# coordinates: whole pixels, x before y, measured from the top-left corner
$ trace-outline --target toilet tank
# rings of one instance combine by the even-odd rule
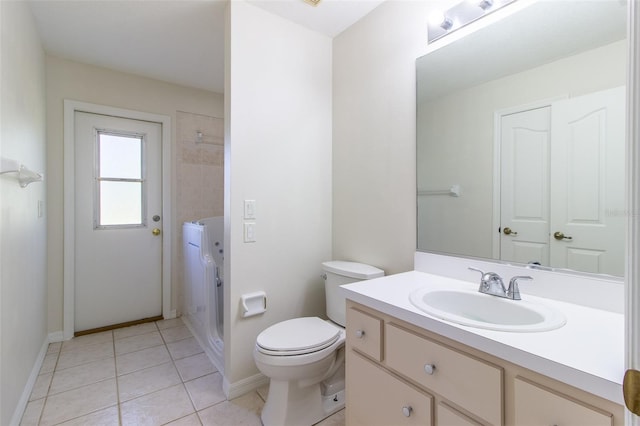
[[[328,317],[334,322],[344,327],[346,324],[346,300],[339,288],[341,285],[380,277],[384,276],[384,271],[370,265],[360,263],[344,261],[330,261],[322,263],[322,267],[324,272],[326,300],[326,312]]]

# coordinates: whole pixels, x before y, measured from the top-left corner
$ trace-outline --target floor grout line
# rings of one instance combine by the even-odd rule
[[[115,334],[112,330],[113,340],[114,364],[115,381],[116,387],[116,398],[118,417],[118,422],[119,426],[123,425],[120,396],[119,382],[119,378],[117,369],[116,348],[116,341]]]

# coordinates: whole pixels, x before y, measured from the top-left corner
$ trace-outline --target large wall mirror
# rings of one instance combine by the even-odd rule
[[[534,262],[556,269],[624,276],[625,234],[625,114],[627,54],[626,27],[627,1],[609,0],[583,1],[554,0],[537,2],[471,35],[435,50],[417,60],[417,160],[418,250],[523,264]]]

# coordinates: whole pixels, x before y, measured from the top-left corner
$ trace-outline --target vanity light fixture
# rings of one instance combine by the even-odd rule
[[[428,22],[428,43],[431,43],[438,39],[459,29],[517,0],[466,0],[458,4],[443,12],[437,12],[430,16]]]

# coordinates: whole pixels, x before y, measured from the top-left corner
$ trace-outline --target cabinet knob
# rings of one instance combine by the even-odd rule
[[[402,412],[405,417],[410,417],[413,410],[411,406],[403,406],[402,408]]]
[[[357,338],[363,338],[365,334],[365,331],[360,329],[356,330],[355,334]]]
[[[432,364],[425,364],[424,366],[424,370],[426,374],[431,375],[434,373],[436,366]]]

